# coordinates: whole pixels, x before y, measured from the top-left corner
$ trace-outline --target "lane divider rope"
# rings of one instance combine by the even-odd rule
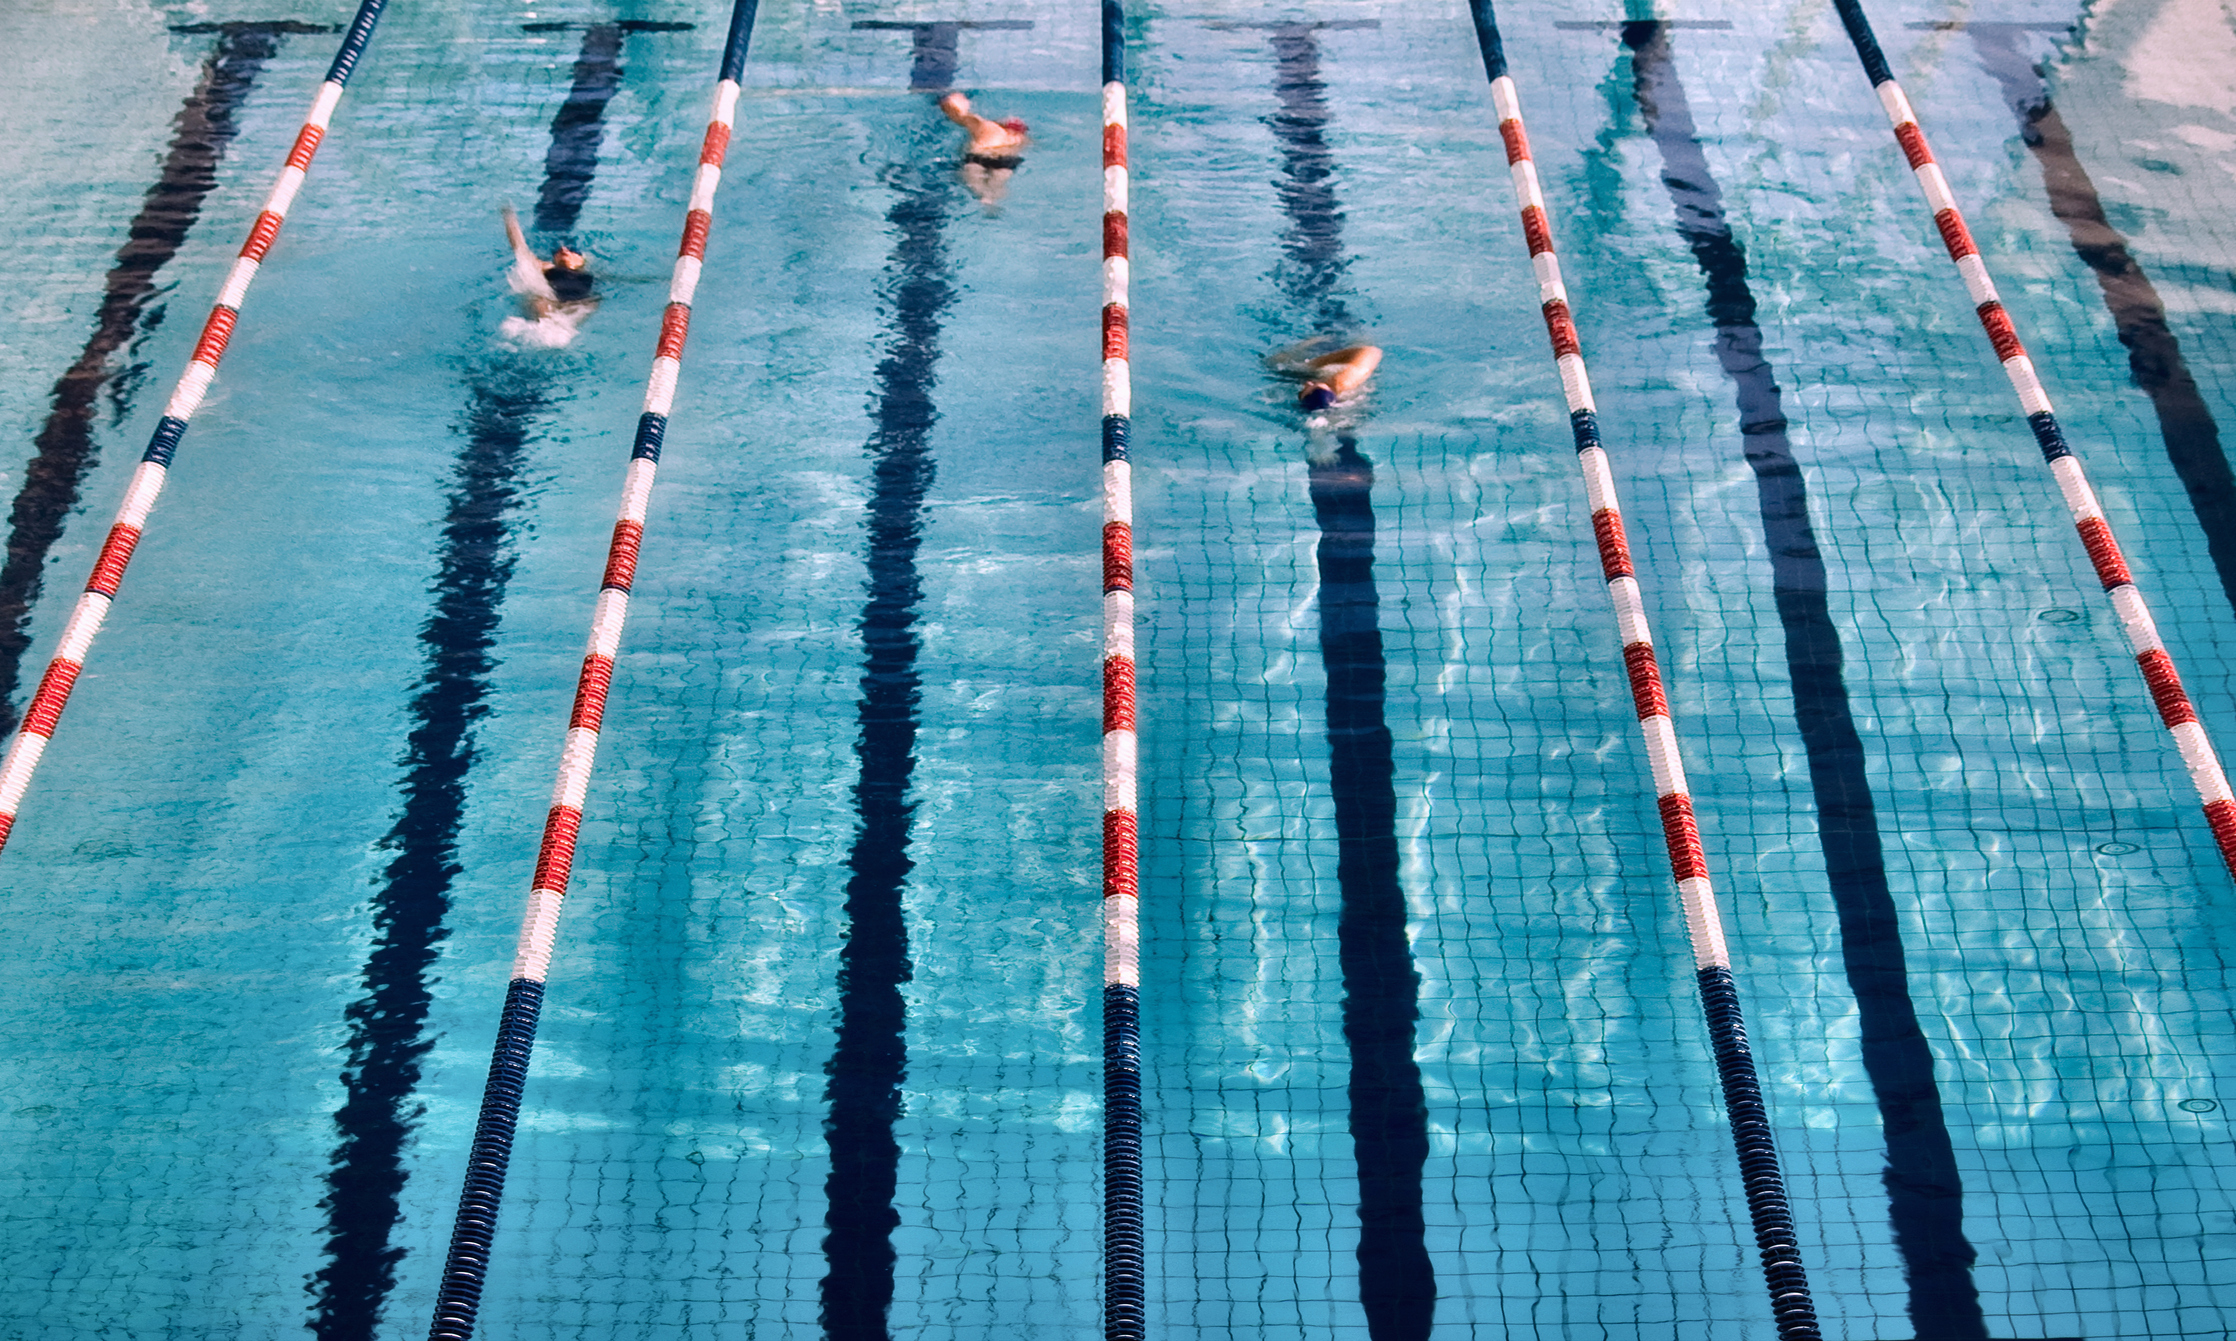
[[[1632,87],[1649,136],[1661,151],[1661,180],[1673,208],[1672,219],[1703,277],[1716,358],[1733,387],[1743,455],[1753,477],[1764,551],[1770,557],[1770,593],[1782,630],[1794,725],[1802,745],[1845,979],[1855,997],[1861,1064],[1884,1137],[1887,1220],[1906,1286],[1909,1321],[1916,1336],[1983,1341],[1988,1337],[1973,1267],[1979,1254],[1964,1232],[1964,1184],[1918,1003],[1883,845],[1874,793],[1844,667],[1854,664],[1832,610],[1830,573],[1811,519],[1809,484],[1792,442],[1775,366],[1766,349],[1748,262],[1696,125],[1674,48],[1674,23],[1649,20],[1623,23],[1619,38],[1632,52]]]
[[[381,16],[387,0],[362,0],[249,236],[228,273],[194,349],[136,469],[98,557],[0,769],[0,849],[5,847],[24,797],[117,591],[190,422],[211,387],[250,287],[279,234],[287,212],[298,193],[348,81]]]
[[[712,208],[733,126],[757,0],[735,0],[710,119],[701,147],[670,287],[602,579],[526,908],[430,1330],[430,1341],[468,1341],[477,1316],[554,944],[643,534],[646,517],[712,220]]]
[[[1592,523],[1658,803],[1668,855],[1690,941],[1699,990],[1780,1341],[1818,1341],[1821,1335],[1799,1251],[1789,1202],[1730,964],[1728,949],[1611,474],[1598,429],[1595,405],[1523,122],[1515,83],[1510,76],[1491,0],[1471,0],[1474,22],[1499,121],[1542,308],[1565,397],[1592,514]]]
[[[1128,126],[1124,0],[1103,0],[1102,376],[1104,709],[1103,725],[1104,1119],[1104,1331],[1107,1341],[1140,1341],[1146,1330],[1146,1262],[1144,1218],[1144,1154],[1139,996],[1139,846],[1133,523],[1130,469],[1129,250]]]
[[[1887,115],[1944,244],[1963,281],[1979,321],[2014,390],[2044,458],[2052,472],[2096,574],[2125,633],[2152,699],[2200,798],[2209,829],[2231,874],[2236,876],[2236,800],[2218,756],[2192,704],[2080,462],[2065,439],[2041,380],[2015,329],[1904,92],[1895,79],[1858,0],[1835,0],[1835,7]]]

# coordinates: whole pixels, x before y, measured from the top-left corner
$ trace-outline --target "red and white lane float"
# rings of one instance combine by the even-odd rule
[[[2222,765],[2196,713],[2078,458],[2065,440],[2044,387],[2002,303],[1945,178],[1857,0],[1836,0],[1835,8],[1880,99],[1945,246],[2058,485],[2097,576],[2119,620],[2156,707],[2201,800],[2207,824],[2231,874],[2236,874],[2236,801]]]
[[[1799,1251],[1787,1193],[1750,1047],[1718,909],[1605,449],[1600,439],[1596,409],[1524,126],[1490,0],[1472,0],[1473,13],[1545,320],[1572,424],[1599,553],[1660,814],[1669,861],[1695,961],[1696,980],[1722,1087],[1777,1333],[1782,1341],[1816,1341],[1821,1336]]]
[[[92,644],[108,612],[189,423],[212,385],[249,289],[278,236],[351,75],[378,22],[387,0],[363,0],[315,97],[275,183],[223,285],[186,368],[177,383],[133,477],[97,560],[0,768],[0,847],[4,847],[38,764],[50,742]]]
[[[475,1326],[560,915],[574,860],[583,809],[628,605],[648,508],[712,221],[712,209],[732,129],[757,1],[736,0],[708,126],[704,134],[666,305],[599,591],[538,856],[430,1330],[431,1341],[467,1341]]]
[[[1103,0],[1102,378],[1104,707],[1103,779],[1104,1073],[1104,1333],[1107,1341],[1139,1341],[1146,1332],[1146,1271],[1140,1021],[1138,756],[1132,501],[1130,471],[1129,252],[1124,0]]]

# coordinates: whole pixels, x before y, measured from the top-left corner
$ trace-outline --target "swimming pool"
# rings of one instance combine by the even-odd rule
[[[1683,930],[1465,6],[1135,7],[1129,30],[1150,1328],[1159,1335],[1770,1337]],[[1089,7],[767,5],[761,13],[484,1299],[481,1333],[510,1335],[1027,1337],[1099,1318],[1097,16]],[[358,68],[1,861],[7,1336],[418,1335],[432,1296],[726,14],[634,6],[397,4]],[[2231,1332],[2230,879],[1830,7],[1501,8],[1826,1336],[2217,1337]],[[2225,743],[2236,533],[2217,531],[2212,426],[2230,420],[2235,28],[2210,0],[2068,9],[1876,4],[1880,30],[2208,727]],[[3,16],[17,302],[0,316],[0,427],[18,575],[33,572],[16,711],[345,21],[348,9],[52,1]],[[508,350],[497,207],[509,199],[592,253],[605,305],[560,351]],[[1346,456],[1314,462],[1263,356],[1335,330],[1367,332],[1390,352]],[[954,183],[955,133],[913,90],[950,80],[1029,121],[1036,147],[996,213]],[[1417,1142],[1420,1229],[1362,1284],[1361,1204],[1387,1206]],[[1420,1095],[1363,1138],[1353,1089],[1362,1066]],[[76,480],[57,381],[96,353]],[[1342,871],[1338,829],[1379,824],[1380,873]],[[2078,179],[2165,318],[2076,214]],[[117,264],[135,215],[169,251],[148,274]],[[1766,370],[1733,375],[1717,354],[1752,323]]]

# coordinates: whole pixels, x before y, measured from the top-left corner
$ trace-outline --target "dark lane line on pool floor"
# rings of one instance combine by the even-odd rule
[[[1339,958],[1345,986],[1344,1031],[1351,1057],[1350,1124],[1359,1180],[1360,1297],[1373,1341],[1424,1341],[1430,1334],[1436,1295],[1434,1271],[1425,1246],[1421,1175],[1428,1151],[1425,1096],[1415,1053],[1419,982],[1407,934],[1407,908],[1399,877],[1392,737],[1384,718],[1386,669],[1374,573],[1373,465],[1344,431],[1336,454],[1309,467],[1309,493],[1321,535],[1317,546],[1319,639],[1327,679],[1326,720],[1338,836]]]
[[[2226,598],[2236,607],[2236,477],[2218,435],[2217,425],[2187,365],[2160,295],[2122,236],[2108,221],[2100,196],[2077,155],[2071,134],[2051,99],[2044,73],[2021,50],[2022,33],[2070,31],[2060,24],[1964,23],[1984,68],[1997,81],[2018,122],[2022,139],[2037,161],[2053,216],[2066,225],[2072,248],[2094,274],[2121,343],[2128,348],[2133,383],[2151,399],[2170,463],[2187,492]]]
[[[476,757],[472,728],[488,711],[485,702],[503,596],[513,568],[511,513],[525,492],[519,478],[535,415],[547,405],[543,375],[521,366],[505,386],[485,367],[473,381],[462,429],[467,440],[454,469],[439,551],[435,608],[420,633],[427,666],[411,706],[402,809],[382,845],[395,852],[372,904],[372,943],[361,978],[365,992],[345,1009],[347,1062],[340,1078],[345,1097],[334,1118],[340,1135],[325,1180],[325,1265],[313,1276],[313,1332],[323,1341],[369,1341],[405,1250],[391,1245],[406,1179],[402,1153],[416,1124],[421,1061],[434,1042],[423,1033],[430,1002],[428,973],[445,938],[467,774]]]
[[[1721,193],[1699,140],[1665,24],[1642,20],[1621,26],[1621,39],[1632,52],[1635,97],[1663,163],[1662,177],[1683,237],[1705,278],[1717,360],[1734,385],[1745,457],[1754,474],[1800,734],[1803,740],[1848,983],[1859,1005],[1862,1061],[1882,1120],[1887,1152],[1884,1177],[1896,1247],[1909,1285],[1909,1313],[1919,1336],[1938,1341],[1983,1341],[1987,1335],[1972,1267],[1978,1255],[1964,1233],[1961,1181],[1935,1078],[1935,1060],[1918,1021],[1862,748],[1844,681],[1842,640],[1830,612],[1826,567],[1809,518],[1806,482],[1793,453],[1774,369],[1765,357],[1743,249],[1732,232]]]
[[[914,976],[903,897],[912,871],[913,776],[922,684],[917,627],[923,585],[917,563],[936,466],[931,449],[942,316],[956,298],[944,233],[953,186],[942,171],[900,163],[886,168],[882,181],[897,194],[885,217],[894,237],[881,288],[889,316],[888,343],[875,371],[875,428],[864,448],[872,461],[866,525],[866,597],[858,623],[864,655],[858,704],[856,826],[844,905],[847,930],[839,951],[836,1042],[826,1066],[826,1275],[819,1284],[819,1323],[832,1341],[886,1341],[895,1286],[899,1144],[896,1136],[907,1066],[905,985]],[[910,90],[929,93],[948,90],[956,75],[961,30],[1030,30],[1031,20],[967,22],[858,21],[853,28],[906,30],[912,35]]]
[[[624,34],[691,31],[694,23],[627,20],[611,23],[540,22],[521,25],[527,33],[560,32],[582,27],[584,35],[573,73],[573,86],[552,120],[544,177],[534,215],[534,227],[545,232],[568,233],[574,229],[593,182],[605,130],[603,119],[607,105],[620,88],[623,71],[619,64]]]
[[[944,179],[914,177],[914,168],[889,168],[886,181],[898,193],[886,217],[895,234],[885,281],[890,340],[876,370],[876,428],[865,446],[872,463],[867,513],[866,598],[859,622],[864,654],[858,705],[856,829],[844,906],[847,928],[837,976],[839,1020],[827,1074],[826,1275],[820,1284],[821,1324],[831,1341],[885,1341],[895,1284],[899,1144],[895,1135],[906,1071],[904,984],[913,976],[903,896],[914,863],[909,854],[914,806],[909,798],[921,695],[918,623],[922,584],[917,562],[925,521],[925,501],[937,470],[929,439],[939,414],[933,400],[942,316],[955,299],[944,236],[950,190]]]
[[[1419,981],[1407,933],[1407,905],[1399,879],[1393,741],[1384,716],[1386,665],[1374,571],[1373,467],[1346,428],[1333,455],[1308,462],[1308,489],[1321,535],[1317,546],[1319,639],[1326,678],[1326,726],[1338,845],[1339,961],[1344,984],[1343,1031],[1350,1054],[1349,1121],[1359,1188],[1359,1295],[1372,1341],[1427,1341],[1433,1322],[1437,1285],[1425,1241],[1421,1178],[1428,1150],[1426,1102],[1415,1050]],[[1337,165],[1325,138],[1331,117],[1320,72],[1319,28],[1368,26],[1365,20],[1327,24],[1263,24],[1276,57],[1275,91],[1280,110],[1267,121],[1283,151],[1280,202],[1290,222],[1276,283],[1309,318],[1314,334],[1349,331],[1356,323],[1338,295],[1346,271],[1340,206],[1331,180]]]
[[[888,30],[909,31],[912,36],[912,64],[909,88],[918,91],[943,91],[953,87],[959,61],[959,34],[965,30],[1030,30],[1035,24],[1030,20],[980,20],[946,21],[872,20],[854,20],[852,30]]]
[[[112,416],[119,421],[129,413],[137,368],[112,382],[111,360],[136,334],[153,332],[165,315],[155,276],[180,250],[217,182],[218,170],[239,130],[235,118],[267,62],[276,55],[281,35],[338,32],[334,25],[287,22],[242,22],[180,26],[173,32],[217,36],[197,81],[178,112],[166,158],[106,276],[95,328],[75,362],[59,377],[51,393],[52,405],[12,505],[5,560],[0,562],[0,736],[14,730],[23,656],[29,650],[31,613],[42,591],[44,565],[81,498],[84,481],[98,461],[93,435],[101,390],[110,387]]]
[[[343,1103],[334,1116],[339,1135],[325,1179],[325,1265],[311,1277],[312,1331],[322,1341],[371,1341],[405,1250],[390,1242],[401,1219],[405,1148],[416,1125],[422,1060],[435,1041],[423,1032],[431,1003],[429,974],[443,940],[466,797],[465,780],[476,758],[473,728],[484,716],[501,608],[513,567],[514,512],[526,493],[521,476],[538,415],[552,403],[548,353],[494,353],[471,369],[461,430],[465,441],[454,466],[433,583],[434,607],[420,634],[426,665],[407,713],[413,724],[404,759],[403,806],[381,846],[395,853],[372,900],[372,944],[361,977],[364,993],[347,1007]],[[622,24],[600,23],[585,29],[570,93],[554,117],[536,226],[557,233],[573,229],[596,173],[606,105],[619,87]],[[662,32],[692,25],[637,25]]]

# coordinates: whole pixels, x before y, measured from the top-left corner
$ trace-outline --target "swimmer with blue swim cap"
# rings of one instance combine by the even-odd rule
[[[1308,358],[1301,357],[1294,351],[1282,351],[1269,360],[1278,372],[1303,379],[1297,398],[1299,405],[1308,411],[1321,412],[1331,409],[1360,389],[1372,375],[1382,360],[1383,352],[1378,346],[1361,344],[1346,347]]]
[[[1325,336],[1269,354],[1266,362],[1276,373],[1301,380],[1295,401],[1306,413],[1304,424],[1308,434],[1307,456],[1317,463],[1334,458],[1335,450],[1330,442],[1347,441],[1355,417],[1345,409],[1374,373],[1384,356],[1381,348],[1367,344],[1350,345],[1314,356],[1307,351],[1327,341]]]

